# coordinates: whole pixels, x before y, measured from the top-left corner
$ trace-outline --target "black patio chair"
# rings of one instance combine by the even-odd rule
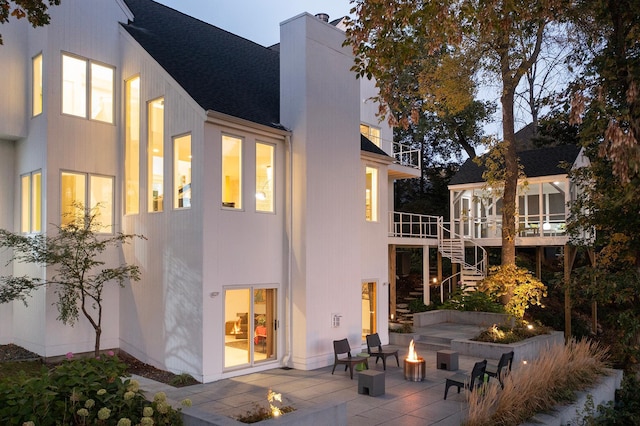
[[[366,335],[367,349],[368,353],[370,357],[376,356],[376,365],[378,360],[382,358],[383,365],[383,369],[386,370],[386,358],[388,357],[395,356],[397,363],[398,367],[400,366],[399,363],[398,350],[389,349],[383,350],[381,341],[379,337],[378,333]]]
[[[444,398],[446,400],[449,388],[452,386],[456,386],[459,394],[462,387],[463,388],[472,391],[483,384],[485,371],[487,363],[486,359],[482,361],[476,362],[470,375],[458,373],[446,379]]]
[[[347,338],[340,340],[333,340],[334,352],[334,365],[332,370],[332,374],[333,374],[337,365],[341,364],[345,364],[345,372],[349,367],[351,380],[353,378],[353,370],[354,366],[363,363],[366,369],[368,369],[368,362],[366,357],[352,357],[349,343]],[[339,356],[346,354],[346,357],[341,357]]]
[[[497,378],[502,388],[504,389],[504,376],[511,371],[514,354],[514,351],[510,351],[502,354],[498,363],[488,363],[486,367],[486,374],[490,377]],[[506,371],[501,371],[506,368]]]

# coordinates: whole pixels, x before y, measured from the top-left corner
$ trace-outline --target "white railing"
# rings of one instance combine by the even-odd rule
[[[421,161],[421,150],[412,148],[408,145],[397,142],[393,142],[393,157],[398,164],[409,167],[420,169]]]
[[[397,212],[393,211],[389,213],[389,237],[396,237],[431,238],[437,238],[439,234],[438,231],[438,225],[441,217],[402,212]]]

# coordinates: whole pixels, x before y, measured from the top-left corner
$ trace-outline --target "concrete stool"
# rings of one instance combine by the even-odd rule
[[[448,350],[437,351],[437,358],[436,365],[437,369],[449,370],[450,371],[458,370],[458,353],[454,351]]]
[[[379,396],[384,395],[385,391],[385,374],[383,371],[369,370],[365,370],[358,373],[358,394],[367,394],[370,396]]]

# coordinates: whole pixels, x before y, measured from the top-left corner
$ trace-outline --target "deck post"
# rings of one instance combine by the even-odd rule
[[[430,305],[430,276],[429,253],[430,247],[426,244],[423,248],[423,301],[426,306]]]
[[[388,249],[389,257],[388,261],[389,263],[389,315],[393,317],[393,318],[397,318],[396,307],[397,300],[396,299],[396,277],[397,273],[396,268],[396,245],[391,244]]]
[[[564,331],[565,342],[568,342],[571,338],[571,311],[570,288],[570,277],[577,250],[568,244],[565,244],[564,249],[564,278],[565,292],[564,296],[565,314],[565,333]]]

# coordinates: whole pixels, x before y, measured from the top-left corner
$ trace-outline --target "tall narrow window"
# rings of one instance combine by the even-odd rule
[[[42,173],[39,171],[32,174],[31,185],[31,232],[42,232]]]
[[[191,134],[174,138],[174,208],[186,208],[191,206],[192,192],[191,182],[192,177],[191,170]]]
[[[62,113],[109,123],[114,123],[114,71],[113,67],[98,64],[84,59],[63,54],[62,59],[62,74],[63,78],[62,93]]]
[[[135,77],[125,82],[125,89],[125,191],[125,214],[138,214],[140,202],[139,195],[140,157],[140,77]]]
[[[366,167],[366,179],[365,202],[365,217],[367,221],[378,221],[378,216],[377,212],[378,208],[378,170],[370,167]]]
[[[242,209],[242,139],[225,135],[223,135],[222,140],[222,206],[228,208]]]
[[[62,59],[63,71],[63,83],[62,112],[66,114],[82,117],[86,117],[87,93],[87,65],[86,61],[72,56],[63,55]]]
[[[275,150],[273,145],[262,143],[256,143],[256,211],[269,212],[274,212],[274,152]]]
[[[361,124],[360,127],[360,131],[362,135],[363,135],[373,142],[376,146],[380,147],[380,129],[375,127],[371,127],[371,126],[365,124]]]
[[[65,226],[71,224],[80,218],[83,213],[76,208],[80,205],[86,208],[86,175],[81,173],[62,172],[61,179],[61,226]]]
[[[32,97],[33,95],[32,104],[32,115],[35,116],[41,114],[43,109],[43,62],[43,58],[41,53],[33,58],[32,65]]]
[[[91,118],[95,120],[111,123],[113,122],[113,103],[114,81],[114,72],[113,68],[93,63],[91,63]]]
[[[21,176],[21,232],[26,233],[39,232],[42,230],[41,223],[41,171],[31,173]]]
[[[163,152],[164,130],[164,98],[159,98],[148,103],[148,168],[149,172],[148,181],[148,210],[151,212],[159,212],[163,211],[164,186],[164,156]]]
[[[96,213],[96,221],[94,224],[94,231],[104,233],[113,233],[113,177],[91,175],[89,178],[89,186],[90,194],[88,207],[97,209]]]
[[[31,232],[31,174],[21,176],[21,233],[27,233]]]

